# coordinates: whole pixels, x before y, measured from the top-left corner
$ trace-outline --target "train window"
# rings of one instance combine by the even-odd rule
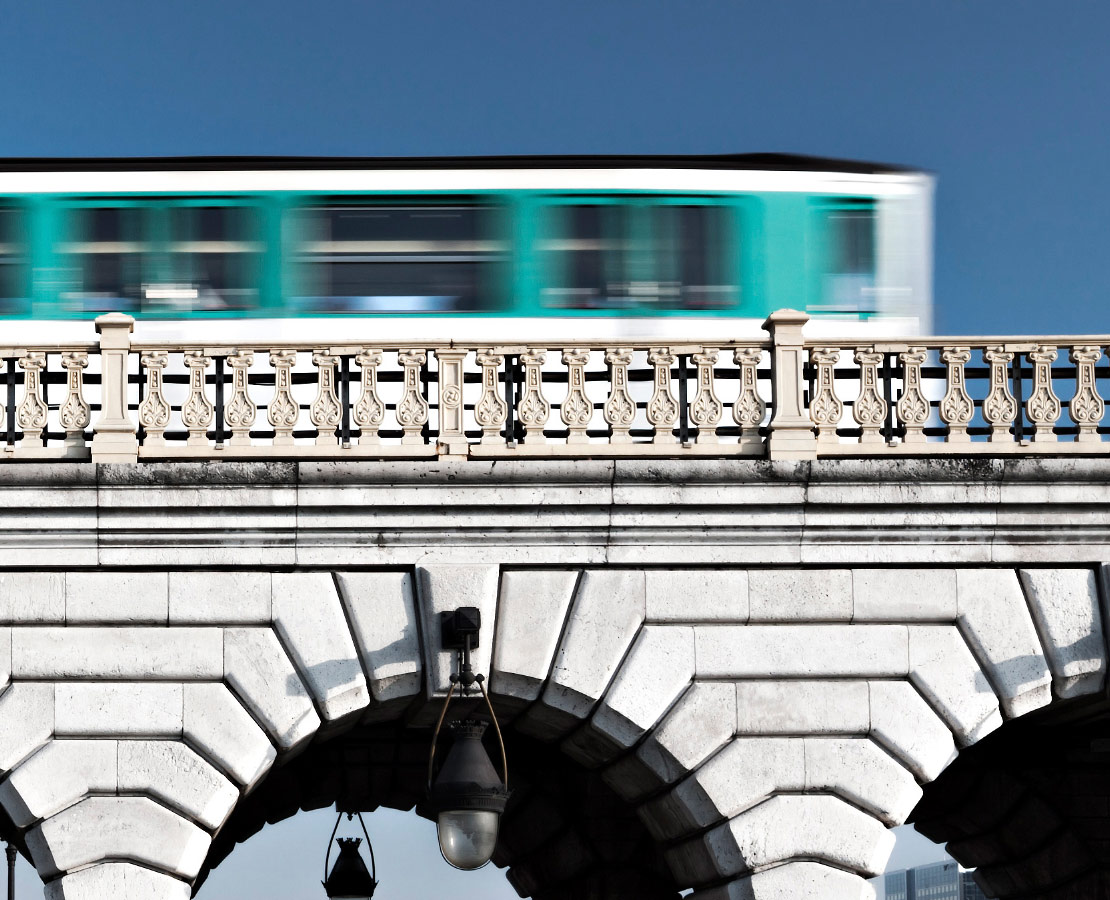
[[[826,251],[824,255],[820,308],[832,312],[859,313],[873,311],[876,306],[876,218],[872,201],[861,201],[823,210]]]
[[[0,207],[0,314],[8,314],[19,311],[23,306],[27,296],[28,252],[25,217],[21,209]]]
[[[297,221],[299,304],[304,310],[332,313],[406,313],[472,311],[493,308],[491,266],[504,255],[505,245],[494,237],[492,208],[472,206],[335,206],[300,210]]]
[[[585,204],[552,207],[550,235],[541,243],[551,280],[542,294],[546,306],[567,309],[714,310],[734,305],[739,288],[729,275],[730,211],[722,206],[635,203],[631,204]]]
[[[214,311],[247,310],[259,305],[258,287],[263,255],[262,225],[257,208],[238,206],[183,206],[169,208],[169,242],[168,265],[162,275],[165,281],[145,285],[145,300],[175,310]]]
[[[75,306],[75,311],[137,311],[140,307],[144,237],[141,210],[130,207],[85,207],[71,210],[68,219],[68,242],[59,248],[69,261],[69,289],[62,292],[62,299]]]

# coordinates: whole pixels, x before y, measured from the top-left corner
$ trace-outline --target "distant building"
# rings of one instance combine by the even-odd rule
[[[986,900],[986,896],[974,881],[972,872],[961,870],[956,861],[947,861],[917,867],[913,869],[886,873],[884,886],[886,900]]]

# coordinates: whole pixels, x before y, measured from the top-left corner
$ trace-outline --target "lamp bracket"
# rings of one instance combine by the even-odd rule
[[[478,649],[479,645],[479,634],[481,626],[481,616],[480,609],[476,607],[461,607],[454,610],[441,612],[440,617],[442,649],[461,651]]]

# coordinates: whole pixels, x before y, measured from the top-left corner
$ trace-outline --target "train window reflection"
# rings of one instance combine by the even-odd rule
[[[828,247],[824,269],[821,307],[827,311],[858,313],[875,311],[877,304],[876,289],[876,247],[875,243],[876,221],[875,212],[869,200],[852,207],[825,210],[824,221]]]
[[[477,206],[409,206],[379,207],[337,206],[301,210],[297,219],[299,306],[307,311],[335,313],[407,313],[469,311],[493,308],[494,301],[492,265],[504,256],[506,245],[494,234],[493,209]]]
[[[61,297],[74,312],[137,311],[140,307],[142,276],[143,224],[140,209],[119,207],[85,207],[69,211],[66,233],[69,240],[59,248],[68,262],[66,269],[68,289],[61,292]]]
[[[11,313],[19,310],[27,296],[28,280],[28,250],[25,218],[21,209],[0,207],[0,313]]]
[[[551,207],[552,228],[541,246],[551,274],[551,286],[544,291],[545,306],[572,309],[712,310],[731,306],[738,300],[739,286],[731,275],[727,249],[731,238],[729,209],[717,206],[627,204],[584,204]]]
[[[235,206],[187,207],[170,208],[170,232],[172,237],[166,266],[156,274],[167,280],[150,282],[144,287],[147,304],[180,310],[226,311],[251,309],[259,305],[258,287],[263,256],[262,227],[258,210],[250,207]]]

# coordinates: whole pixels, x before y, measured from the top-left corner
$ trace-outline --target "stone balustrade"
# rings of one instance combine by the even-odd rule
[[[114,313],[96,320],[99,343],[0,348],[3,409],[0,444],[7,459],[90,459],[98,463],[175,459],[631,457],[759,457],[805,459],[834,456],[1097,455],[1110,450],[1099,382],[1110,379],[1109,337],[975,337],[814,341],[803,336],[806,314],[785,310],[766,320],[767,341],[712,340],[702,343],[578,341],[575,346],[333,343],[243,343],[217,345],[133,342],[131,318]]]

